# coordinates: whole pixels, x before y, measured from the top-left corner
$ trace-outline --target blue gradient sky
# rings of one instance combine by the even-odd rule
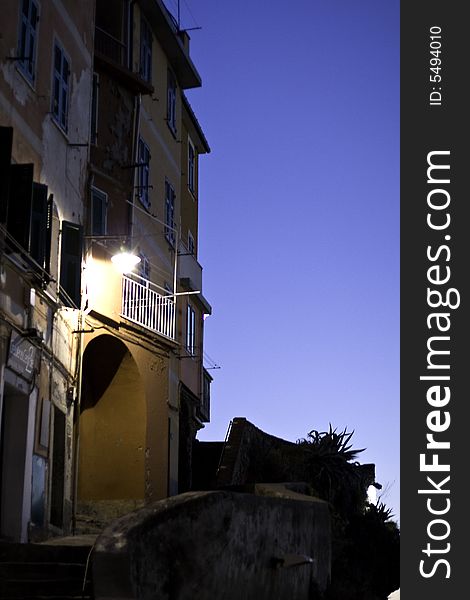
[[[204,293],[213,306],[213,315],[206,320],[206,350],[223,368],[212,372],[212,421],[198,436],[205,440],[223,439],[231,417],[244,416],[265,431],[294,441],[312,429],[326,430],[330,422],[339,429],[354,430],[354,446],[367,448],[359,461],[376,463],[377,480],[389,489],[382,498],[399,518],[399,1],[361,0],[245,1],[187,0],[181,3],[182,27],[203,27],[201,31],[190,31],[192,57],[203,78],[203,88],[187,93],[212,148],[211,155],[201,158],[199,259],[204,268]]]

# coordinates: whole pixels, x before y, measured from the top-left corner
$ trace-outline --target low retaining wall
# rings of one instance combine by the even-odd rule
[[[136,599],[141,600],[308,600],[316,598],[316,589],[325,590],[330,574],[330,527],[328,506],[320,500],[282,490],[276,489],[270,493],[264,485],[263,495],[227,492],[191,492],[160,501],[115,521],[97,540],[93,558],[93,579],[96,600]]]

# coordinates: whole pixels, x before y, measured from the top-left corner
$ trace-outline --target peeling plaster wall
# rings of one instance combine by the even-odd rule
[[[12,163],[34,163],[34,180],[47,185],[49,194],[53,193],[55,205],[53,220],[51,250],[51,276],[58,279],[60,250],[60,220],[65,219],[77,223],[84,223],[84,201],[87,178],[88,143],[90,122],[94,0],[39,0],[39,20],[37,26],[37,48],[34,82],[27,81],[14,57],[18,55],[18,29],[21,4],[18,0],[4,0],[1,4],[2,30],[0,34],[0,125],[13,127]],[[77,384],[77,335],[72,333],[77,327],[77,312],[54,306],[55,284],[50,284],[46,295],[21,265],[11,265],[6,261],[2,272],[0,308],[6,320],[1,330],[8,336],[12,326],[36,330],[42,338],[42,349],[38,372],[32,385],[40,391],[36,418],[31,419],[29,434],[35,438],[33,456],[45,464],[44,473],[50,477],[52,467],[54,426],[51,409],[49,438],[46,446],[39,445],[42,401],[48,402],[64,415],[64,438],[57,447],[64,448],[63,462],[58,461],[56,471],[64,490],[63,504],[58,500],[59,513],[63,510],[62,532],[69,531],[73,490],[72,460],[73,456],[73,409],[68,391]],[[51,113],[54,39],[60,42],[70,61],[68,124],[66,133],[54,121]],[[47,535],[50,506],[45,505],[45,522],[36,524],[44,530],[36,533],[39,537]],[[50,480],[45,485],[46,504],[50,501],[52,485]],[[35,298],[30,293],[37,286]]]

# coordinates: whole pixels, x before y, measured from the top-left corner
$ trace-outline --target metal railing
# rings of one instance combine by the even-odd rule
[[[127,66],[126,53],[126,48],[125,44],[107,32],[95,26],[95,51],[115,63],[123,67]]]
[[[140,280],[145,283],[138,282],[129,276],[123,275],[122,280],[122,309],[121,316],[137,324],[172,340],[175,340],[175,319],[176,315],[175,304],[172,296],[164,296],[152,289],[150,281]]]

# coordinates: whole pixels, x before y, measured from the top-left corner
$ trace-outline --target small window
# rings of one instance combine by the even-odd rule
[[[165,236],[172,246],[176,245],[175,244],[175,224],[174,220],[175,206],[175,193],[174,189],[170,183],[166,179],[165,184]]]
[[[186,349],[188,353],[194,356],[196,351],[195,344],[196,339],[195,332],[195,311],[192,306],[188,303],[187,307],[186,326]]]
[[[189,230],[188,233],[188,252],[192,255],[196,254],[195,253],[195,243],[194,238],[191,232]]]
[[[21,4],[18,44],[19,67],[28,80],[33,83],[35,78],[35,65],[37,46],[37,29],[39,16],[38,3],[34,0],[23,0]]]
[[[150,152],[149,148],[141,137],[139,140],[138,159],[139,166],[138,169],[138,182],[137,195],[145,208],[150,208],[149,193],[149,174]]]
[[[170,128],[175,135],[177,130],[176,125],[176,81],[175,77],[172,72],[168,70],[167,100],[167,121]]]
[[[108,198],[107,194],[96,188],[92,188],[91,195],[91,234],[94,236],[105,236],[107,232],[107,210]]]
[[[142,78],[151,83],[152,73],[152,32],[146,20],[142,17],[141,21],[140,40],[140,74]]]
[[[146,280],[150,280],[150,263],[148,257],[144,254],[139,252],[139,256],[141,260],[138,266],[138,275],[142,278]]]
[[[190,139],[188,139],[188,187],[191,193],[195,194],[195,173],[196,155],[195,148]]]
[[[91,144],[96,145],[98,136],[98,109],[99,79],[99,75],[96,73],[94,73],[92,83],[92,98],[91,115],[91,119],[90,140]]]
[[[62,47],[55,41],[54,48],[54,66],[52,88],[52,114],[55,121],[65,132],[67,131],[68,115],[69,90],[70,68],[70,63]]]

